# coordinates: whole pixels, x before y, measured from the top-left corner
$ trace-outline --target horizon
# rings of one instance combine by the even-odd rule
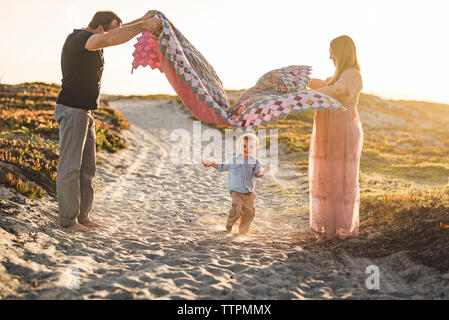
[[[394,101],[400,101],[421,102],[439,104],[449,105],[449,102],[434,100],[431,98],[427,98],[424,96],[411,95],[406,93],[382,92],[370,92],[362,91],[361,93],[363,94],[375,96],[385,100]],[[158,92],[146,94],[134,94],[136,93],[125,94],[118,92],[111,93],[109,92],[101,92],[100,95],[113,96],[143,96],[151,96],[162,95],[177,96],[176,92]],[[19,85],[25,83],[43,82],[37,80],[35,81],[26,81],[18,83],[9,83],[0,81],[0,86],[1,84],[10,85]],[[242,91],[247,90],[243,88],[239,89],[231,89],[225,88],[226,91]],[[48,82],[48,84],[52,84],[61,85],[53,82]]]
[[[330,40],[342,34],[349,34],[355,42],[364,82],[363,92],[387,99],[424,101],[449,104],[449,91],[445,87],[447,82],[442,70],[449,70],[449,63],[446,57],[449,45],[442,40],[444,30],[449,30],[449,23],[445,17],[449,11],[449,3],[443,0],[430,0],[424,8],[419,1],[373,1],[361,3],[353,0],[335,2],[322,0],[312,3],[299,4],[295,2],[279,0],[274,7],[269,1],[258,1],[256,8],[253,1],[238,2],[233,0],[226,3],[202,0],[195,0],[187,6],[184,2],[155,0],[149,8],[144,1],[121,2],[101,0],[94,3],[85,0],[74,2],[69,0],[25,1],[10,2],[0,0],[3,9],[0,13],[0,28],[5,31],[14,26],[14,32],[4,33],[2,38],[5,45],[0,54],[0,82],[10,84],[35,81],[61,84],[60,53],[65,39],[72,29],[86,27],[96,10],[111,10],[117,13],[125,23],[141,17],[147,10],[154,9],[163,12],[185,36],[206,58],[215,69],[225,88],[233,91],[252,87],[261,75],[273,69],[294,64],[312,65],[312,77],[325,78],[333,74],[334,67],[329,58],[328,48]],[[176,94],[162,73],[149,67],[136,69],[131,76],[132,55],[136,38],[124,44],[104,49],[105,65],[101,93],[112,95],[125,95]],[[38,27],[40,31],[30,36],[29,28],[42,21],[52,21]],[[17,24],[18,19],[25,19],[29,23]],[[40,21],[34,21],[36,16],[41,16]]]

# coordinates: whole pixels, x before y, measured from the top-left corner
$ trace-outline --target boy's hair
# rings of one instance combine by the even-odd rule
[[[113,20],[117,20],[120,25],[122,21],[114,12],[110,11],[97,11],[88,26],[93,29],[97,29],[100,24],[106,32],[108,28]]]
[[[251,133],[246,133],[242,135],[241,135],[238,142],[239,150],[243,147],[243,142],[246,141],[255,141],[256,143],[256,148],[258,145],[258,138],[255,134]]]

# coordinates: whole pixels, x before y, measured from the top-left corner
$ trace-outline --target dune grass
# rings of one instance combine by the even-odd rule
[[[449,216],[449,186],[442,187],[432,187],[416,189],[404,189],[399,188],[392,192],[385,192],[381,191],[369,193],[361,194],[361,211],[365,213],[364,223],[374,227],[381,226],[408,225],[418,220],[437,218],[444,214],[442,223],[447,224]]]
[[[355,238],[349,238],[344,241],[334,240],[318,245],[320,250],[330,250],[336,258],[348,255],[355,257],[364,257],[369,259],[386,257],[398,253],[405,255],[418,264],[426,266],[441,274],[449,272],[449,186],[442,186],[407,190],[398,188],[389,192],[384,191],[380,189],[377,193],[361,193],[360,214],[360,235]],[[307,249],[316,246],[313,235],[300,233],[295,239]]]
[[[58,141],[59,135],[59,125],[54,119],[55,102],[60,89],[60,85],[38,82],[15,85],[0,84],[0,164],[4,163],[12,165],[13,167],[0,166],[0,183],[14,188],[22,194],[30,198],[39,198],[48,193],[54,195],[56,191],[56,175],[59,153]],[[98,110],[94,111],[96,130],[96,143],[97,151],[115,152],[126,147],[126,143],[117,133],[129,128],[129,124],[121,114],[107,105],[107,101],[102,101]]]

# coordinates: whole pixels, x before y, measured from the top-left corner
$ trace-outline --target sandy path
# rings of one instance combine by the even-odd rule
[[[92,215],[96,221],[110,226],[109,230],[98,230],[88,234],[65,231],[54,227],[56,204],[51,201],[34,212],[42,217],[42,226],[17,232],[23,241],[8,253],[9,258],[0,265],[1,283],[12,283],[8,288],[0,288],[1,297],[13,298],[76,299],[102,298],[187,299],[277,299],[340,298],[408,298],[417,297],[403,278],[383,267],[384,262],[352,258],[342,253],[336,254],[313,246],[306,251],[293,240],[298,231],[306,231],[308,226],[307,180],[305,172],[299,172],[291,162],[283,161],[277,174],[257,180],[256,217],[248,236],[238,237],[235,233],[228,235],[223,232],[230,201],[226,188],[227,174],[195,164],[175,165],[170,162],[170,133],[178,127],[192,131],[192,119],[175,104],[162,101],[118,101],[110,104],[123,114],[133,126],[125,135],[129,142],[129,148],[113,156],[98,155],[104,163],[98,169],[97,193]],[[367,290],[365,269],[370,263],[381,266],[381,277],[386,276],[380,290]],[[79,288],[67,289],[67,276],[71,273],[77,276]],[[4,241],[17,241],[1,229]]]

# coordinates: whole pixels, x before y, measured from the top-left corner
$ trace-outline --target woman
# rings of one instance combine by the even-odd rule
[[[341,239],[351,236],[357,236],[359,225],[359,203],[360,199],[359,182],[359,169],[360,157],[363,144],[363,131],[357,109],[358,98],[363,86],[354,43],[350,37],[344,35],[332,40],[330,46],[330,56],[336,68],[334,76],[323,81],[318,79],[310,79],[309,88],[336,98],[348,111],[328,110],[315,112],[314,123],[309,154],[310,223],[310,230],[317,236],[317,242],[323,242],[337,237]]]

